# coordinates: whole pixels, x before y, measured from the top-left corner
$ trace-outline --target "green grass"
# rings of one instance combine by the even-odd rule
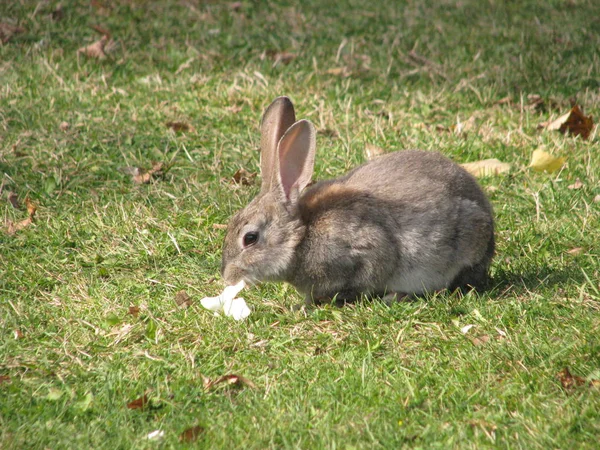
[[[589,385],[600,378],[600,201],[599,128],[587,140],[536,129],[538,124],[569,109],[572,98],[594,117],[600,117],[600,5],[594,0],[502,1],[304,2],[302,7],[286,2],[243,2],[237,12],[224,2],[65,2],[61,21],[50,18],[58,2],[1,2],[0,21],[25,28],[0,48],[0,214],[0,448],[168,448],[188,445],[203,448],[596,448],[600,434],[600,388]],[[324,306],[303,313],[292,309],[301,299],[291,286],[267,284],[244,291],[253,313],[245,323],[212,316],[199,305],[199,298],[220,292],[220,250],[228,217],[252,198],[258,186],[237,186],[229,180],[239,167],[257,171],[260,114],[273,98],[289,94],[300,117],[312,120],[319,130],[316,178],[334,177],[363,161],[366,142],[391,150],[415,147],[441,151],[460,163],[494,157],[513,164],[511,173],[481,180],[495,207],[498,248],[492,271],[496,288],[482,295],[445,295],[388,306],[376,300],[342,308]],[[527,169],[532,151],[539,148],[568,158],[564,170],[551,175]],[[117,44],[101,62],[76,53],[99,38],[92,25],[108,29]],[[7,202],[8,192],[15,192],[23,206],[27,195],[38,208],[34,223],[10,236],[4,224],[25,219],[28,214]],[[154,160],[168,165],[165,175],[146,185],[136,185],[123,167],[151,167]],[[203,376],[213,379],[230,374],[243,375],[257,386],[203,386]],[[563,388],[558,374],[566,367],[587,382],[572,388]],[[205,429],[194,443],[179,444],[179,434],[197,424]],[[194,301],[190,308],[178,307],[174,295],[184,288]],[[529,109],[527,95],[541,94],[549,108]],[[176,133],[166,127],[168,121],[186,121],[194,131]],[[271,55],[285,50],[296,56],[289,64],[276,63]],[[142,410],[126,406],[147,392],[150,404]],[[472,119],[473,127],[456,135],[447,128]],[[160,428],[166,434],[158,441],[147,441],[145,435]],[[139,316],[128,314],[130,306],[139,306]],[[584,187],[568,189],[579,177]],[[465,336],[459,328],[476,324]]]

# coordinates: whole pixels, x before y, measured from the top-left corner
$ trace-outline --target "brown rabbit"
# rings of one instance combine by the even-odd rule
[[[250,283],[265,281],[286,281],[295,286],[309,301],[329,299],[352,300],[361,295],[420,294],[447,288],[484,288],[488,278],[488,270],[494,251],[494,226],[491,206],[476,180],[462,168],[439,153],[413,150],[390,153],[363,164],[340,178],[320,182],[306,189],[312,177],[316,145],[314,125],[304,119],[296,122],[293,105],[287,97],[279,97],[267,108],[261,124],[261,191],[248,206],[235,214],[229,223],[223,251],[222,274],[227,284],[234,284],[242,279]]]

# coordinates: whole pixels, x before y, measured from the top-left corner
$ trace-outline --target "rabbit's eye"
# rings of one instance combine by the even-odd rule
[[[254,245],[258,240],[259,236],[258,232],[249,232],[244,235],[243,240],[243,244],[244,248]]]

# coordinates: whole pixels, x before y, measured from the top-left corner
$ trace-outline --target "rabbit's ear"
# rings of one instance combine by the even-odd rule
[[[287,200],[295,201],[298,195],[309,183],[313,174],[315,153],[316,149],[316,131],[312,123],[306,120],[301,120],[292,125],[283,136],[280,141],[278,146],[279,162],[279,175],[277,180]]]
[[[278,162],[277,148],[280,140],[284,133],[295,123],[295,114],[293,105],[289,98],[285,97],[279,97],[272,102],[263,115],[261,123],[261,145],[260,162],[262,182],[261,192],[265,192],[271,189],[276,177]]]

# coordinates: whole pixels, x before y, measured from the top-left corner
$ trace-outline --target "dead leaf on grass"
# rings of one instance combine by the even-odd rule
[[[584,185],[580,180],[578,177],[574,183],[568,186],[568,189],[575,190],[581,189]]]
[[[194,58],[189,58],[189,59],[180,65],[176,71],[175,74],[176,75],[180,74],[181,72],[190,68],[194,60]]]
[[[140,310],[141,309],[137,306],[130,306],[128,309],[128,314],[132,315],[134,317],[138,317]]]
[[[18,231],[27,227],[32,224],[36,213],[37,207],[32,203],[27,196],[26,202],[28,217],[20,222],[14,223],[11,221],[7,221],[7,234],[12,235]]]
[[[594,200],[593,198],[594,203],[600,203],[600,194],[596,195],[594,198]]]
[[[7,383],[9,383],[11,379],[10,376],[6,375],[0,375],[0,384]]]
[[[238,375],[230,374],[218,378],[214,380],[210,380],[209,378],[203,376],[203,384],[205,389],[208,390],[218,385],[233,386],[241,387],[246,386],[250,388],[255,389],[256,385],[248,379]]]
[[[498,175],[504,173],[509,172],[511,168],[511,164],[502,162],[495,158],[493,159],[489,159],[473,162],[460,164],[464,169],[471,174],[476,177],[481,177],[494,175]]]
[[[7,196],[8,200],[15,209],[21,209],[21,205],[19,203],[17,194],[11,191],[12,192],[8,192]]]
[[[0,25],[0,40],[2,44],[6,44],[14,35],[20,34],[25,32],[24,28],[7,23],[1,22]]]
[[[146,169],[138,167],[128,167],[122,168],[122,171],[132,176],[134,182],[138,184],[146,184],[150,183],[153,177],[157,177],[163,175],[163,171],[164,165],[161,161],[156,163],[154,163],[151,169]]]
[[[176,293],[175,297],[175,301],[178,306],[183,308],[187,308],[188,307],[192,304],[192,300],[185,290],[181,290]]]
[[[576,247],[571,249],[566,252],[567,254],[575,256],[583,253],[586,250],[582,247]]]
[[[101,39],[87,46],[79,48],[77,51],[78,54],[82,54],[88,57],[93,58],[100,60],[104,60],[107,56],[105,52],[106,47],[110,39],[108,35],[102,35]]]
[[[471,339],[472,344],[476,346],[481,346],[487,343],[490,339],[489,335],[481,335],[477,337]]]
[[[507,96],[495,102],[496,105],[510,104],[511,102],[512,101],[510,96]]]
[[[127,406],[128,409],[143,409],[147,407],[149,400],[149,399],[146,393],[144,395],[137,399],[128,403]]]
[[[65,132],[70,129],[70,124],[68,122],[64,121],[62,121],[59,125],[59,129],[64,132]]]
[[[187,123],[182,121],[167,121],[166,126],[176,132],[193,132],[195,131],[194,127]]]
[[[286,51],[281,51],[281,52],[273,50],[267,50],[261,55],[261,59],[269,58],[274,61],[273,66],[275,66],[280,63],[287,65],[295,59],[297,55],[294,53]]]
[[[63,8],[61,4],[58,4],[54,10],[50,14],[53,21],[57,22],[63,19],[64,17],[64,12]]]
[[[564,389],[569,389],[581,386],[586,384],[586,380],[582,377],[571,374],[571,373],[568,367],[566,367],[558,373],[558,377]]]
[[[529,166],[534,170],[540,172],[544,172],[552,173],[562,168],[566,160],[564,157],[556,157],[542,150],[538,149],[533,152],[531,162]]]
[[[343,77],[347,77],[351,75],[351,71],[346,67],[337,67],[335,68],[327,69],[325,73],[330,75]]]
[[[216,224],[212,224],[212,228],[218,230],[226,230],[228,226],[226,224],[222,224],[214,223]]]
[[[15,329],[13,333],[14,335],[15,340],[18,340],[24,338],[24,335],[21,331],[17,329]]]
[[[248,186],[254,184],[255,179],[258,173],[254,172],[250,172],[243,168],[239,168],[233,176],[232,180],[237,184]]]
[[[382,148],[378,146],[373,144],[367,143],[365,146],[365,150],[364,150],[367,160],[371,160],[375,158],[384,154],[385,154],[385,150]]]
[[[187,443],[195,442],[201,434],[205,431],[204,427],[198,426],[194,426],[187,429],[180,434],[179,439],[180,442]]]
[[[574,136],[582,136],[583,140],[587,140],[593,128],[594,124],[592,116],[585,116],[579,106],[575,104],[569,112],[552,121],[545,122],[539,125],[538,128],[544,128],[550,131],[558,131],[564,134],[567,133]]]

